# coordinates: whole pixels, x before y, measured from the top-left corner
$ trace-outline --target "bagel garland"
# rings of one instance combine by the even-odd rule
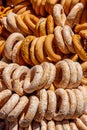
[[[70,130],[87,130],[87,71],[86,73],[87,59],[86,53],[87,47],[87,14],[86,16],[87,8],[87,4],[86,0],[69,0],[71,1],[63,0],[29,0],[25,1],[25,0],[12,1],[8,0],[5,7],[0,5],[0,69],[0,130],[4,129],[7,130]]]
[[[4,103],[1,107],[0,112],[0,117],[1,119],[5,119],[7,116],[7,120],[10,122],[16,121],[18,117],[20,117],[19,122],[20,127],[27,128],[25,127],[29,127],[29,124],[31,124],[33,120],[33,119],[37,122],[41,123],[42,122],[44,118],[49,122],[50,121],[49,125],[53,119],[56,121],[61,122],[59,121],[65,121],[62,119],[67,119],[67,116],[70,110],[71,112],[71,108],[73,104],[74,109],[72,109],[72,114],[68,116],[68,119],[71,119],[71,117],[74,119],[76,119],[76,124],[79,122],[77,122],[80,116],[81,116],[81,121],[82,119],[85,124],[85,119],[87,118],[85,114],[85,112],[83,116],[82,114],[84,110],[84,105],[87,100],[84,99],[82,93],[81,95],[80,86],[83,90],[85,87],[80,85],[79,89],[65,90],[61,88],[57,89],[55,92],[51,90],[47,90],[43,89],[37,92],[36,96],[29,96],[29,98],[28,98],[25,96],[23,96],[21,97],[16,94],[14,94],[12,95],[11,91],[7,89],[7,90],[3,90],[4,91],[0,92],[1,96],[0,101],[4,101]],[[10,102],[14,103],[9,107],[11,108],[7,109]],[[66,122],[67,126],[65,125],[62,127],[69,127],[67,123]],[[5,97],[8,97],[7,102],[6,101]],[[73,96],[74,96],[74,99],[70,97]],[[60,100],[61,100],[61,104],[59,105]],[[81,100],[82,102],[82,104],[78,104],[80,103]],[[77,94],[78,92],[79,96],[78,98]],[[57,98],[60,97],[60,98],[58,101]],[[59,107],[59,110],[57,110],[57,107]],[[44,107],[43,105],[40,105],[44,103]],[[22,113],[24,115],[21,115],[21,111]],[[7,94],[6,96],[7,92],[8,91],[8,96]],[[43,96],[42,98],[42,94],[43,92]],[[44,99],[44,95],[45,93],[45,97]],[[65,108],[67,108],[67,112],[66,110]],[[40,118],[37,117],[40,116]],[[62,123],[66,124],[64,122]],[[86,91],[87,93],[87,88]],[[14,102],[12,101],[15,100]],[[77,113],[78,110],[78,115]],[[4,92],[6,91],[6,93]],[[70,99],[70,103],[69,101]],[[47,96],[48,95],[50,96]],[[56,100],[53,100],[54,99]],[[25,105],[22,105],[23,104]],[[21,117],[22,116],[24,117]]]

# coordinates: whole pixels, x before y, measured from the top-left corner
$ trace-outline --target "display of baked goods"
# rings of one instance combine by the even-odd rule
[[[1,1],[0,6],[0,130],[87,130],[87,0],[15,0],[7,0],[5,1]]]

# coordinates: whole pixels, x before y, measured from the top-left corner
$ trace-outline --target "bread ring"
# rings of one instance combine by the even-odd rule
[[[46,88],[47,86],[45,85],[47,85],[49,80],[51,76],[50,75],[51,73],[50,68],[50,64],[46,62],[43,62],[41,65],[43,69],[43,77],[42,75],[43,78],[38,87],[40,89],[44,87]],[[55,74],[55,70],[53,68],[54,72]],[[54,73],[52,76],[54,77]],[[52,79],[51,82],[52,84]]]
[[[32,29],[33,33],[35,30],[35,25],[36,27],[35,23],[36,25],[39,20],[35,15],[30,14],[26,14],[24,17],[24,21],[31,31]]]
[[[26,6],[24,4],[20,4],[15,6],[14,5],[13,11],[16,15],[18,11],[24,7]]]
[[[72,60],[66,59],[63,61],[67,62],[68,65],[70,70],[70,77],[69,86],[68,84],[67,88],[72,88],[76,87],[76,84],[75,83],[77,83],[77,78],[78,80],[77,74],[77,70],[75,64]],[[75,86],[73,85],[75,84]]]
[[[87,115],[83,114],[80,118],[85,125],[87,126]]]
[[[47,125],[46,121],[42,120],[41,123],[41,130],[47,130]]]
[[[49,76],[50,74],[47,84],[43,87],[46,89],[48,89],[53,82],[55,78],[56,72],[56,67],[51,63],[49,63],[50,68],[50,72]]]
[[[79,130],[76,125],[75,122],[70,122],[70,126],[71,130]]]
[[[64,12],[63,6],[59,4],[56,4],[53,8],[53,15],[54,21],[57,26],[64,26],[66,20],[66,16]]]
[[[87,126],[78,118],[76,118],[76,124],[78,128],[78,129],[85,130],[87,129]]]
[[[64,61],[58,61],[60,62],[56,63],[55,67],[56,65],[56,74],[54,82],[54,84],[56,87],[57,88],[67,88],[68,85],[70,81],[70,70],[68,64]],[[59,74],[62,73],[62,75]]]
[[[63,28],[62,34],[64,39],[64,41],[66,45],[70,52],[75,53],[75,51],[74,47],[72,43],[72,35],[74,35],[74,34],[71,28],[67,25],[66,24]],[[68,38],[67,39],[67,37],[68,37]]]
[[[5,89],[7,90],[2,90],[4,91],[0,92],[0,108],[5,104],[12,94],[12,93],[9,89]]]
[[[37,42],[39,38],[35,38],[31,43],[30,50],[30,58],[33,64],[36,65],[40,64],[35,55],[36,54],[35,51],[35,47]],[[39,53],[41,49],[41,47],[38,52]],[[38,43],[38,45],[39,45],[39,44]]]
[[[7,30],[12,33],[14,33],[13,29],[7,24],[7,17],[2,16],[4,17],[1,19],[2,26],[3,25],[6,29]]]
[[[56,62],[60,60],[61,60],[61,56],[55,53],[52,47],[53,42],[54,38],[54,36],[55,35],[51,34],[47,36],[45,40],[44,47],[46,52],[48,56],[52,61]],[[49,43],[49,44],[48,45],[48,43]]]
[[[77,102],[75,114],[73,117],[74,118],[75,118],[81,115],[82,113],[83,115],[84,107],[84,99],[82,94],[80,90],[76,89],[73,89],[74,94],[75,92],[76,98],[76,102]]]
[[[31,96],[30,99],[29,107],[26,114],[24,119],[19,121],[20,126],[24,127],[28,127],[29,123],[31,123],[36,113],[38,108],[39,102],[38,98],[35,96]]]
[[[47,109],[47,93],[45,89],[41,89],[43,90],[40,90],[39,94],[39,98],[40,100],[37,112],[34,119],[36,120],[34,121],[41,122],[43,120]]]
[[[61,122],[57,121],[59,122],[56,122],[56,130],[64,130]]]
[[[14,108],[17,104],[19,100],[19,96],[17,94],[13,94],[3,107],[0,109],[0,117],[1,119],[5,119],[7,116],[12,110],[13,108],[14,110]]]
[[[37,60],[41,63],[48,60],[47,59],[45,56],[44,48],[45,38],[46,40],[46,36],[44,36],[40,37],[39,39],[37,39],[35,47],[35,53]]]
[[[66,119],[70,119],[74,114],[75,113],[77,104],[76,99],[76,98],[75,94],[72,90],[68,89],[66,91],[69,97],[70,106],[69,111],[67,114]]]
[[[87,29],[87,23],[82,23],[84,24],[79,24],[75,26],[74,30],[77,34],[78,33],[82,30],[83,30]]]
[[[81,3],[77,3],[71,10],[68,15],[66,19],[65,24],[70,26],[72,29],[74,26],[74,25],[79,23],[80,17],[82,12],[84,8],[84,5]]]
[[[52,120],[53,117],[56,110],[57,103],[57,99],[55,93],[53,91],[49,90],[47,91],[48,97],[48,102],[47,106],[48,104],[47,110],[45,116],[46,119],[48,120]]]
[[[16,41],[19,41],[24,39],[24,36],[22,34],[18,33],[13,33],[7,38],[6,43],[4,49],[4,53],[6,57],[10,60],[12,59],[12,49]]]
[[[26,37],[23,41],[21,47],[21,54],[24,61],[28,64],[32,65],[32,63],[30,59],[30,56],[29,47],[31,43],[35,38],[35,36],[30,36],[30,35]]]
[[[17,43],[14,47],[12,53],[12,59],[13,63],[16,63],[20,65],[25,65],[26,64],[23,59],[21,55],[21,49],[22,41],[21,41],[17,42]]]
[[[8,64],[2,61],[0,61],[0,74],[1,76],[3,70],[7,65],[8,67]]]
[[[66,54],[70,53],[69,49],[67,47],[64,42],[62,33],[63,29],[61,26],[56,26],[58,27],[55,27],[54,31],[55,41],[56,39],[56,44],[62,53]]]
[[[9,25],[14,31],[15,32],[20,32],[20,31],[17,26],[15,17],[17,16],[15,13],[11,12],[7,14],[7,22]]]
[[[73,43],[76,53],[78,54],[82,61],[87,61],[87,56],[86,52],[83,48],[81,42],[81,36],[77,34],[76,34],[74,35],[73,36]]]
[[[80,85],[83,75],[82,67],[81,66],[78,62],[74,62],[75,65],[77,70],[77,81],[75,85],[77,87]]]
[[[7,119],[9,122],[14,121],[16,120],[23,110],[28,103],[29,99],[25,96],[22,96],[20,99],[20,100],[13,110],[10,112],[7,118]]]
[[[52,120],[48,122],[47,129],[50,130],[56,130],[55,124],[56,123]]]
[[[17,16],[18,15],[25,13],[26,9],[27,11],[27,6],[22,8],[17,12]]]
[[[41,18],[41,21],[39,25],[39,36],[45,36],[46,34],[46,18]]]
[[[82,93],[84,100],[84,113],[87,114],[87,108],[86,110],[87,104],[87,95],[86,97],[87,93],[87,88],[84,86],[79,86],[78,88]]]
[[[27,35],[32,34],[32,31],[30,30],[29,29],[26,25],[23,20],[24,18],[24,16],[22,15],[17,15],[16,20],[17,24],[19,28],[24,34],[29,34]]]
[[[13,85],[13,89],[18,95],[22,96],[24,93],[23,89],[23,85],[25,77],[30,70],[25,66],[20,66],[13,72],[12,76],[13,82],[12,80]]]
[[[40,18],[36,25],[35,30],[36,32],[35,33],[38,38],[39,35],[39,29],[40,23],[46,18]],[[45,30],[45,29],[44,28],[44,30]]]
[[[4,83],[3,79],[0,79],[0,92],[8,88],[6,86]]]
[[[62,99],[61,104],[59,107],[58,113],[55,113],[54,116],[54,120],[58,121],[62,121],[65,117],[69,111],[69,106],[70,108],[69,102],[69,98],[67,93],[64,89],[60,88],[56,90],[55,93],[57,97],[58,97],[58,96]]]
[[[12,88],[12,77],[11,76],[15,69],[17,69],[19,65],[18,65],[14,63],[13,63],[11,64],[10,64],[6,67],[4,69],[2,73],[2,75],[4,82],[8,89],[9,88],[10,90],[14,90]]]
[[[42,66],[38,65],[35,66],[33,66],[30,71],[26,76],[24,82],[24,91],[27,93],[31,93],[40,88],[38,87],[42,79],[43,74],[43,70]]]
[[[83,30],[82,29],[79,33],[79,34],[82,38],[87,39],[87,29]]]
[[[87,62],[84,62],[81,64],[83,72],[83,77],[81,83],[82,84],[86,85],[87,83],[87,79],[84,75],[84,71],[85,73],[87,69],[86,65],[87,67]]]
[[[63,126],[63,130],[71,130],[69,123],[69,121],[67,120],[63,120],[62,122]]]
[[[47,25],[47,34],[53,34],[54,30],[54,21],[52,16],[50,14],[47,18],[46,27]]]

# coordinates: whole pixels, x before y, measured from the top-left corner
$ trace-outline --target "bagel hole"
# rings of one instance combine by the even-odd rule
[[[13,51],[14,46],[17,44],[18,40],[16,40],[13,44],[12,49]]]
[[[35,74],[35,70],[33,68],[30,72],[30,83],[33,79]]]
[[[58,112],[60,108],[62,101],[61,97],[59,95],[57,98],[57,105],[56,112]]]
[[[57,69],[56,74],[57,82],[60,82],[62,78],[62,69],[60,68],[61,69]]]
[[[27,73],[24,73],[20,76],[20,80],[24,80]]]

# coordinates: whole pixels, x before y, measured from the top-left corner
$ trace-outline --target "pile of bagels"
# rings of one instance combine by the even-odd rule
[[[0,5],[0,130],[87,130],[87,0],[15,0],[6,0],[5,5]]]

